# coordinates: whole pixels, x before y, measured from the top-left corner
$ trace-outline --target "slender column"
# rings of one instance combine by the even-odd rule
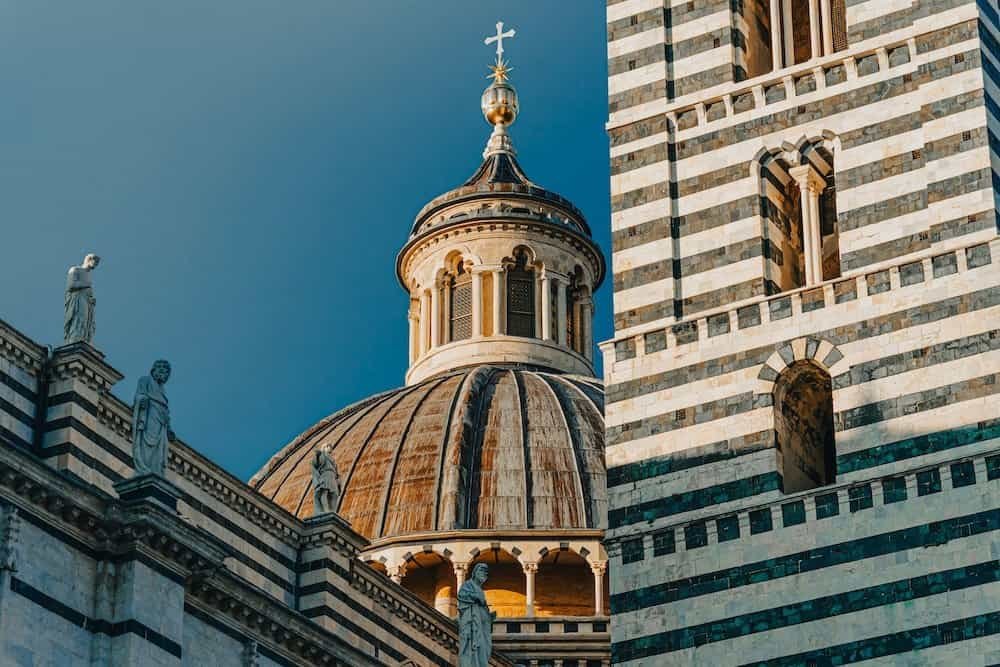
[[[413,364],[416,359],[418,353],[417,349],[417,345],[419,341],[419,315],[413,312],[412,304],[408,313],[409,333],[409,363]]]
[[[495,336],[504,335],[506,331],[505,323],[503,319],[504,310],[503,305],[505,271],[502,266],[492,272],[492,313],[493,329],[492,334]]]
[[[823,46],[823,55],[829,55],[834,52],[833,43],[832,11],[830,0],[821,0],[821,11]]]
[[[783,65],[782,52],[782,26],[780,5],[783,0],[770,0],[770,22],[772,65],[774,71],[781,70]]]
[[[592,299],[588,294],[581,299],[580,306],[580,319],[578,325],[581,332],[581,348],[586,359],[593,364],[593,343],[592,334],[593,304]]]
[[[812,175],[813,171],[809,165],[801,165],[789,169],[789,174],[798,184],[800,191],[800,206],[802,217],[803,237],[804,243],[803,254],[806,276],[806,285],[812,285],[818,283],[816,258],[820,254],[816,251],[820,241],[818,234],[819,225],[813,221],[814,211],[812,191],[814,187]],[[815,209],[815,214],[818,218],[818,205]]]
[[[795,65],[794,44],[794,33],[791,0],[781,0],[783,21],[782,20],[784,46],[785,66],[788,67]]]
[[[545,272],[541,278],[541,321],[542,325],[541,332],[541,338],[545,340],[551,340],[552,336],[551,327],[552,327],[551,308],[551,277]]]
[[[819,0],[809,0],[809,18],[810,32],[811,58],[819,58],[822,54],[822,31],[820,23]]]
[[[591,568],[594,575],[594,580],[595,616],[605,616],[604,603],[604,587],[603,582],[607,567],[607,561],[600,561],[591,564]]]
[[[451,342],[451,310],[452,306],[451,299],[451,291],[447,283],[443,283],[440,288],[441,294],[442,309],[440,343],[445,344]]]
[[[456,599],[457,597],[457,592],[465,581],[467,573],[470,563],[466,562],[455,562],[453,564],[456,580]]]
[[[570,345],[567,339],[567,312],[566,287],[563,280],[554,277],[557,296],[556,302],[557,314],[556,322],[557,330],[555,338],[560,345],[566,346]]]
[[[483,334],[482,310],[483,306],[482,301],[482,272],[473,269],[472,276],[471,290],[472,306],[472,337],[481,337]]]
[[[817,284],[823,282],[822,257],[822,239],[820,221],[819,197],[822,190],[816,183],[814,179],[811,179],[809,188],[810,222],[813,228],[812,233],[813,243],[813,268],[815,283]]]
[[[430,330],[430,319],[431,315],[430,296],[427,291],[422,291],[420,297],[420,341],[419,350],[421,354],[425,353],[428,349],[430,340],[429,334]]]
[[[535,617],[535,578],[538,568],[538,564],[534,562],[523,563],[523,568],[526,578],[526,617]]]
[[[541,272],[537,268],[534,272],[535,281],[534,286],[535,305],[534,303],[535,313],[535,337],[542,338],[543,321],[542,312],[542,287]]]
[[[441,325],[441,287],[436,281],[430,292],[430,308],[431,312],[430,331],[430,343],[431,347],[438,347],[441,343],[440,331]]]

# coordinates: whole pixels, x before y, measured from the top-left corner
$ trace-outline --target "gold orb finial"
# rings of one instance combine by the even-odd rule
[[[496,34],[485,39],[484,44],[489,45],[496,42],[496,62],[488,67],[491,73],[487,76],[492,78],[493,82],[482,94],[481,107],[485,118],[492,126],[507,126],[513,123],[517,116],[518,110],[518,103],[516,90],[508,81],[512,69],[507,61],[503,57],[504,51],[503,44],[505,39],[509,39],[515,37],[516,31],[512,29],[504,31],[504,25],[502,21],[496,23]]]

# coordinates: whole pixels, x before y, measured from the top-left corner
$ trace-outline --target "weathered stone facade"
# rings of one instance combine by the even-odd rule
[[[125,491],[120,483],[131,477],[131,409],[109,391],[123,377],[93,348],[83,343],[56,349],[53,354],[0,321],[0,647],[0,665],[263,665],[455,665],[458,639],[454,622],[358,559],[367,542],[335,514],[301,521],[179,442],[171,445],[167,484],[157,491]],[[492,665],[514,665],[498,655]]]
[[[962,0],[686,2],[674,0],[622,0],[607,3],[615,339],[604,343],[613,663],[617,664],[822,665],[881,659],[880,664],[990,664],[1000,661],[999,563],[994,548],[1000,502],[1000,430],[997,426],[1000,318],[1000,242],[997,237],[1000,20],[994,2]]]

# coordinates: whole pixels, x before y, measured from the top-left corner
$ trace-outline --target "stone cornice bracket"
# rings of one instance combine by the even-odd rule
[[[51,371],[52,377],[59,380],[77,379],[95,390],[101,392],[108,391],[115,384],[123,379],[124,375],[106,363],[103,354],[87,343],[80,342],[62,346],[55,349],[52,356]]]
[[[305,520],[305,529],[300,542],[300,549],[306,549],[324,546],[331,548],[348,558],[354,559],[362,549],[369,545],[368,541],[351,529],[350,524],[340,516],[334,513],[329,513]]]
[[[1,320],[0,321],[0,356],[32,375],[37,375],[42,368],[46,353],[45,349],[34,343]]]
[[[246,642],[242,658],[243,667],[259,667],[259,658],[258,645],[256,641],[252,639]]]
[[[13,572],[17,571],[17,565],[19,550],[20,518],[16,507],[10,506],[3,511],[3,527],[0,533],[0,570],[5,570]]]

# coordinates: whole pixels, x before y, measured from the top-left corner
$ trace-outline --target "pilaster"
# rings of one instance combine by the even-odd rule
[[[124,377],[121,373],[105,362],[103,354],[89,344],[80,342],[54,349],[49,369],[46,407],[40,456],[50,466],[111,492],[113,483],[131,475],[132,463],[127,423],[106,404],[117,401],[110,396],[110,389]]]

